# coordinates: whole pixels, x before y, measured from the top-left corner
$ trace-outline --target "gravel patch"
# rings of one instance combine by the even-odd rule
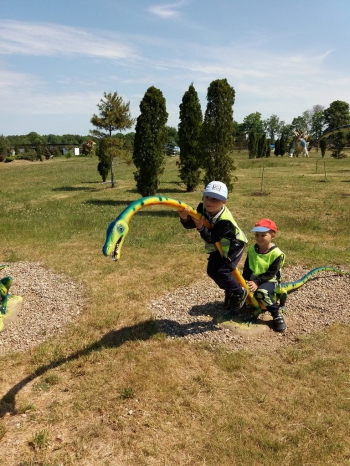
[[[213,346],[225,345],[232,350],[244,349],[273,351],[278,347],[295,342],[297,337],[319,331],[335,323],[350,324],[350,316],[348,291],[350,283],[349,276],[338,275],[332,272],[320,272],[297,290],[288,295],[285,316],[287,331],[281,335],[275,332],[269,327],[270,313],[263,313],[259,316],[262,324],[258,332],[254,331],[254,327],[242,329],[228,329],[216,323],[216,319],[223,314],[223,292],[205,274],[203,279],[186,287],[179,287],[176,291],[162,295],[150,302],[148,308],[157,321],[159,331],[165,333],[168,339],[183,338],[190,342],[206,342]],[[13,284],[10,290],[11,294],[23,296],[23,301],[19,311],[14,319],[4,319],[5,328],[0,334],[0,354],[24,351],[43,342],[48,338],[63,332],[65,326],[81,313],[85,302],[83,288],[72,281],[68,277],[50,272],[39,263],[17,262],[2,270],[1,278],[8,275],[13,278]],[[296,281],[310,271],[302,267],[290,267],[283,270],[283,281]]]
[[[75,318],[82,310],[84,303],[83,289],[66,276],[51,272],[38,263],[19,262],[12,264],[1,270],[0,278],[10,275],[13,279],[13,283],[10,289],[10,294],[22,296],[23,300],[19,312],[16,312],[14,317],[4,318],[4,329],[0,334],[0,354],[4,355],[13,352],[24,351],[44,341],[51,336],[61,333],[66,325]]]
[[[208,276],[188,287],[180,287],[174,292],[163,295],[150,303],[149,309],[156,318],[159,331],[165,333],[169,339],[183,338],[192,342],[204,341],[214,346],[225,344],[233,350],[246,348],[251,350],[262,349],[273,352],[277,347],[295,342],[297,336],[310,334],[316,331],[320,331],[335,323],[350,324],[349,296],[348,291],[350,283],[349,276],[340,275],[333,272],[320,272],[298,289],[288,294],[286,305],[287,309],[284,315],[288,330],[282,334],[276,333],[270,328],[269,323],[271,317],[268,312],[262,313],[259,317],[261,325],[243,329],[232,329],[224,328],[216,323],[216,318],[223,314],[223,293]],[[283,269],[283,282],[297,281],[311,270],[301,267],[291,267]],[[248,308],[245,314],[249,315]]]

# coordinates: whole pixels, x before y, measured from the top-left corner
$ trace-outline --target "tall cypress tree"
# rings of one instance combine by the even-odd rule
[[[166,126],[168,115],[166,111],[166,102],[161,91],[152,85],[146,92],[140,104],[140,114],[137,120],[134,143],[133,161],[137,169],[134,175],[137,191],[143,196],[149,196],[155,194],[159,186],[159,177],[163,173],[165,165],[165,146],[167,139],[167,130]]]
[[[250,132],[249,130],[248,141],[249,159],[252,159],[257,157],[258,151],[258,138],[256,132],[253,130],[251,130]]]
[[[202,127],[202,137],[203,167],[205,170],[205,175],[204,180],[205,184],[213,180],[219,180],[225,183],[230,191],[233,187],[232,180],[232,171],[235,170],[232,154],[234,146],[234,140],[235,128],[233,120],[233,106],[235,98],[235,89],[229,85],[226,79],[221,79],[211,82],[207,94],[207,106]]]
[[[324,157],[326,152],[327,146],[327,142],[326,138],[322,138],[322,140],[321,138],[319,142],[319,146],[321,150],[322,159]]]
[[[200,141],[200,137],[203,117],[198,95],[192,83],[184,94],[180,107],[180,120],[178,132],[180,152],[180,156],[178,162],[180,178],[184,183],[188,192],[194,191],[200,182],[200,168],[201,162],[200,158],[201,154]]]
[[[284,133],[281,134],[279,149],[279,152],[281,156],[285,156],[284,155],[286,152],[286,137]]]
[[[257,158],[264,158],[266,155],[266,136],[264,132],[258,139],[257,146]]]
[[[280,139],[277,139],[275,142],[275,146],[274,155],[276,156],[280,155]]]
[[[96,154],[98,156],[99,160],[98,164],[97,169],[102,178],[103,182],[106,182],[110,167],[111,163],[111,160],[107,156],[107,152],[108,146],[106,142],[108,138],[103,138],[101,139],[100,139],[97,147]]]

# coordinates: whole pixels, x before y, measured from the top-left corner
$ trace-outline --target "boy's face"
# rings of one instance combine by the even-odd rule
[[[255,232],[255,240],[259,247],[268,247],[272,240],[276,235],[276,234],[274,231],[270,230],[271,231],[263,232]]]
[[[204,207],[207,212],[212,215],[214,215],[219,212],[224,204],[226,204],[226,201],[222,201],[218,199],[211,197],[207,196],[203,196],[203,201]]]

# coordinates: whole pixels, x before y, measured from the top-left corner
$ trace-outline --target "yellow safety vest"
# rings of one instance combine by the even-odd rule
[[[246,237],[244,233],[238,226],[236,222],[228,208],[224,205],[224,209],[221,214],[217,219],[214,224],[211,223],[211,219],[203,206],[204,212],[203,216],[209,221],[209,223],[213,226],[222,220],[226,220],[232,223],[232,224],[237,231],[236,235],[236,239],[245,243],[248,242]],[[220,241],[224,257],[227,258],[229,254],[230,244],[231,246],[231,240],[224,238],[223,237]],[[210,244],[205,241],[205,249],[207,253],[211,253],[217,250],[215,244]]]
[[[276,246],[271,249],[268,253],[262,254],[257,253],[253,244],[248,250],[248,255],[249,267],[252,271],[254,276],[256,277],[264,273],[268,270],[270,266],[278,257],[282,256],[281,266],[280,264],[280,271],[283,266],[285,261],[285,256],[283,252]],[[270,282],[277,281],[277,277],[273,277],[273,278],[269,280]]]

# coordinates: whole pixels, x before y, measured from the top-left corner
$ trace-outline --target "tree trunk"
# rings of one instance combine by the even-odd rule
[[[113,188],[115,187],[114,176],[114,171],[113,160],[113,156],[111,159],[111,164],[110,168],[111,172],[111,187]]]

